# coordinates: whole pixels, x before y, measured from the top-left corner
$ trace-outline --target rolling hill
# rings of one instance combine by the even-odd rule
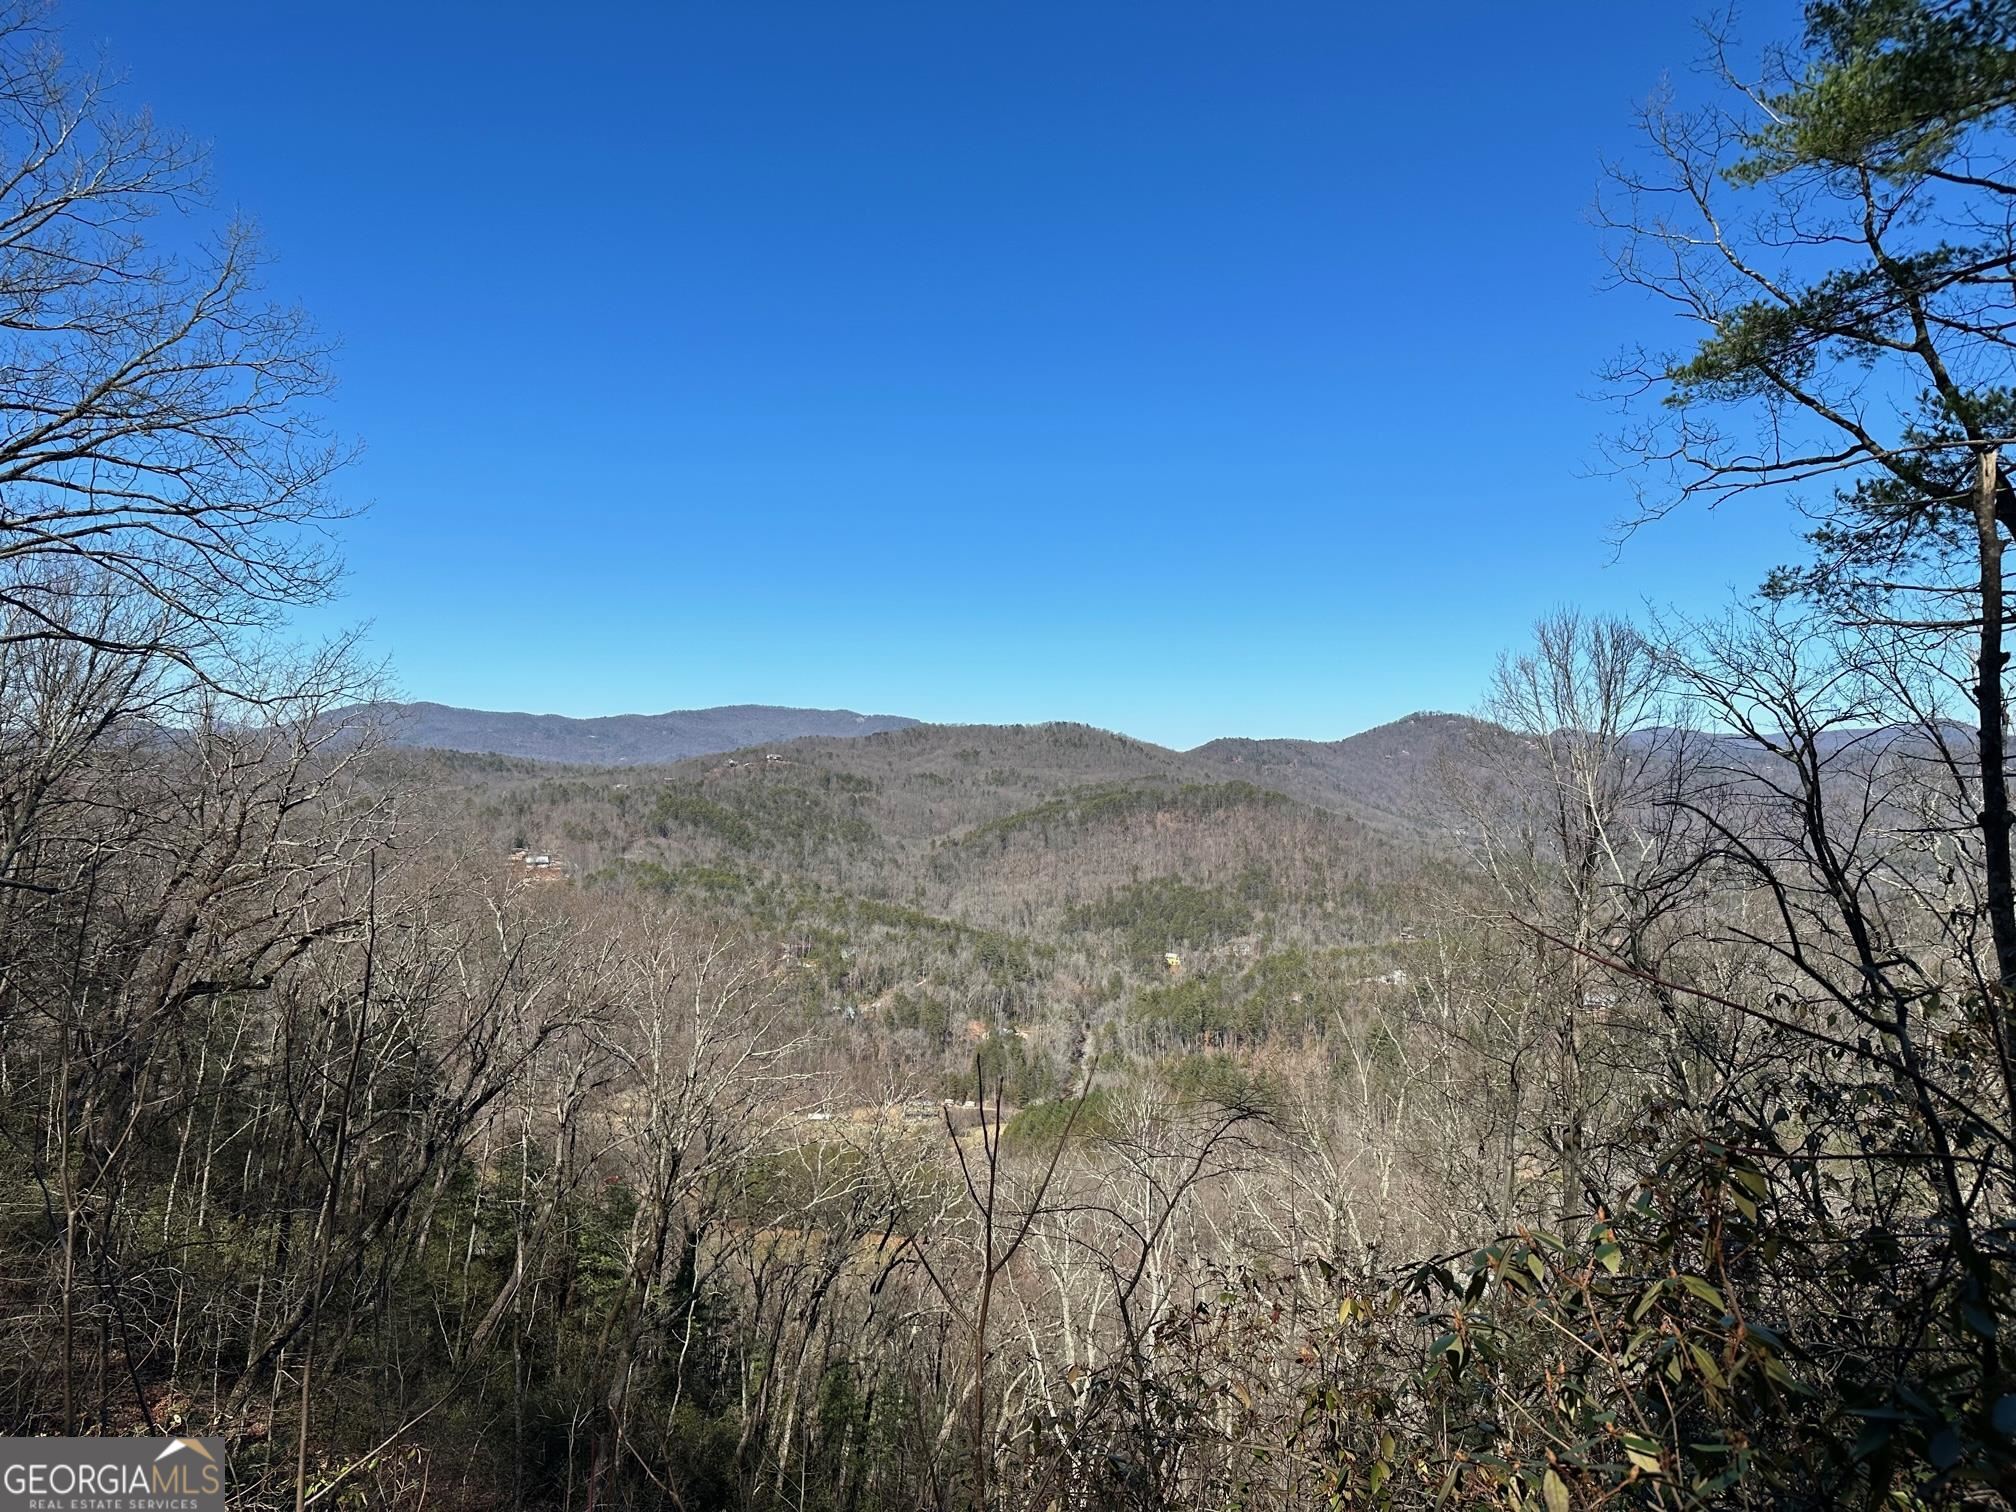
[[[1420,712],[1337,741],[1223,738],[1195,748],[1185,756],[1204,769],[1279,791],[1309,804],[1348,813],[1378,826],[1446,831],[1450,826],[1445,769],[1474,770],[1485,755],[1501,756],[1521,739],[1501,727],[1463,714]]]

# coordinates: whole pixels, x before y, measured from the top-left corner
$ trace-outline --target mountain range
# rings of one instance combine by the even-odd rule
[[[370,716],[397,747],[583,767],[663,766],[672,780],[696,780],[713,758],[762,752],[841,769],[904,789],[919,781],[940,782],[978,768],[997,777],[998,802],[1050,798],[1077,785],[1149,780],[1176,783],[1244,782],[1317,809],[1348,815],[1377,829],[1444,828],[1447,796],[1438,769],[1473,761],[1482,744],[1517,739],[1506,731],[1467,716],[1423,711],[1336,741],[1223,738],[1184,752],[1075,724],[978,726],[935,725],[900,716],[748,705],[587,719],[465,709],[430,703],[386,703],[349,712]]]
[[[469,709],[428,702],[383,702],[343,711],[346,719],[362,718],[381,725],[393,745],[572,764],[621,765],[664,763],[800,738],[861,736],[911,727],[920,722],[900,716],[860,714],[850,710],[826,710],[747,705],[591,718]]]
[[[662,764],[793,740],[841,740],[912,728],[924,722],[896,714],[856,714],[851,710],[803,710],[763,704],[729,704],[704,710],[668,710],[663,714],[612,714],[580,721],[561,714],[517,714],[436,704],[384,702],[345,710],[344,718],[379,723],[393,746],[589,766]],[[1341,757],[1374,759],[1410,777],[1425,748],[1437,748],[1448,733],[1489,728],[1465,715],[1422,712],[1341,740],[1213,740],[1182,754],[1210,766],[1241,768],[1240,774],[1283,790],[1325,787],[1325,776]],[[1143,742],[1132,742],[1148,750],[1164,750]]]

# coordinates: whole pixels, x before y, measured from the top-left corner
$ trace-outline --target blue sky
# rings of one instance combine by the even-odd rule
[[[364,621],[407,697],[580,715],[749,702],[842,706],[943,720],[1079,719],[1180,746],[1228,733],[1333,738],[1419,708],[1471,707],[1495,654],[1550,606],[1710,605],[1794,552],[1787,510],[1762,502],[1670,519],[1612,552],[1608,528],[1631,507],[1628,481],[1592,475],[1612,416],[1593,373],[1623,341],[1668,339],[1658,311],[1600,289],[1603,267],[1586,215],[1603,156],[1628,149],[1632,104],[1699,54],[1686,6],[1641,2],[1367,8],[1327,3],[729,4],[534,6],[69,3],[62,12],[72,52],[102,48],[159,117],[211,142],[218,200],[256,217],[279,260],[270,282],[342,340],[335,423],[367,448],[344,487],[369,513],[346,528],[347,595],[307,629]],[[1750,10],[1753,35],[1789,34],[1792,6]]]

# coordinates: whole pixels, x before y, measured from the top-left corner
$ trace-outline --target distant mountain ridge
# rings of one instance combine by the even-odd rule
[[[911,728],[920,722],[903,716],[861,714],[853,711],[741,705],[588,718],[468,709],[427,702],[381,702],[345,712],[381,723],[393,745],[575,764],[657,764],[811,737],[846,738]]]
[[[1371,822],[1447,827],[1447,797],[1441,783],[1442,767],[1471,767],[1486,749],[1507,753],[1526,743],[1500,726],[1462,714],[1419,712],[1336,741],[1220,738],[1185,753],[1228,776],[1239,777],[1315,805],[1354,812]]]
[[[1328,811],[1348,813],[1381,828],[1442,830],[1448,823],[1439,769],[1472,762],[1483,748],[1518,739],[1496,726],[1462,715],[1422,712],[1334,741],[1222,738],[1183,752],[1083,725],[937,725],[902,716],[750,705],[585,719],[466,709],[431,703],[383,703],[358,710],[384,725],[394,746],[588,766],[666,765],[770,747],[799,760],[874,735],[846,765],[903,783],[912,779],[911,766],[943,776],[977,760],[1013,766],[1029,755],[1020,748],[1032,740],[1045,751],[1044,766],[1056,781],[1098,782],[1153,777],[1180,782],[1245,781]]]

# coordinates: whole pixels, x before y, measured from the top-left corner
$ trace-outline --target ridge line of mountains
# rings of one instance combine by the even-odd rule
[[[581,718],[557,715],[473,709],[425,701],[384,701],[339,711],[344,720],[368,719],[382,724],[394,746],[580,765],[669,764],[700,756],[729,754],[764,744],[815,738],[854,738],[926,726],[927,722],[906,716],[752,704]],[[1119,735],[1141,746],[1205,759],[1268,764],[1319,759],[1323,753],[1382,731],[1446,721],[1475,725],[1467,716],[1421,711],[1335,741],[1282,738],[1222,737],[1182,751]],[[1026,729],[1074,723],[1047,720]],[[1009,728],[1018,726],[941,726],[935,728]]]
[[[1511,733],[1464,715],[1419,712],[1338,740],[1219,738],[1183,752],[1082,724],[994,725],[931,724],[902,716],[750,705],[588,718],[472,710],[431,703],[386,703],[344,711],[379,725],[393,746],[562,766],[607,767],[686,766],[695,778],[715,759],[760,752],[790,763],[830,761],[852,747],[886,776],[971,764],[985,747],[988,765],[1052,767],[1060,740],[1074,752],[1049,778],[1085,782],[1154,778],[1181,783],[1243,782],[1319,809],[1346,812],[1381,828],[1429,824],[1439,789],[1432,776],[1437,763],[1475,750],[1478,739],[1513,741]]]
[[[918,726],[919,721],[902,716],[744,704],[650,714],[623,714],[590,718],[470,709],[436,703],[386,701],[342,710],[339,717],[381,723],[393,745],[572,764],[601,765],[661,764],[809,737],[853,737]]]

